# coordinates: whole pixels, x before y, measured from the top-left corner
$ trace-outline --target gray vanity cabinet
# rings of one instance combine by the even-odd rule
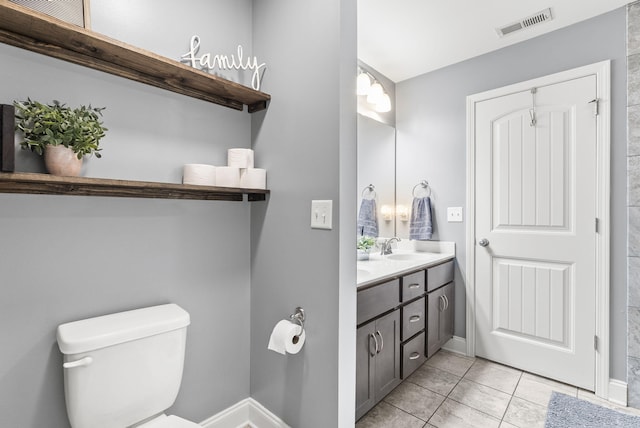
[[[452,260],[432,267],[427,270],[427,338],[426,355],[428,359],[436,352],[449,340],[453,337],[454,319],[454,261]]]
[[[453,261],[447,261],[438,265],[404,273],[401,277],[390,279],[385,282],[368,286],[358,290],[357,297],[356,403],[356,419],[360,418],[420,366],[453,335]]]
[[[356,374],[356,420],[362,416],[400,383],[400,310],[396,309],[384,316],[361,326],[357,329]]]

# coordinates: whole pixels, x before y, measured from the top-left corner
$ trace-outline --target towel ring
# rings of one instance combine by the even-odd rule
[[[421,187],[428,190],[427,198],[431,196],[431,189],[428,182],[426,180],[422,180],[421,182],[417,184],[413,187],[412,194],[414,198],[417,197],[416,193],[415,193],[417,188],[420,186]]]
[[[375,186],[372,184],[370,184],[364,188],[361,194],[361,197],[364,198],[365,194],[365,192],[369,191],[371,196],[370,199],[375,199],[377,195],[375,191]]]

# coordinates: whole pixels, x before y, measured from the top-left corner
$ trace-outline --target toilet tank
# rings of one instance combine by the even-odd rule
[[[61,325],[57,328],[57,339],[59,347],[64,356],[64,380],[67,412],[72,428],[120,428],[127,427],[163,412],[173,404],[177,396],[182,378],[187,328],[190,322],[189,314],[176,304],[166,304],[82,320]]]

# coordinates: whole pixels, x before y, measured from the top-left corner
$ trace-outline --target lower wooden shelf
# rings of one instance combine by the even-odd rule
[[[168,199],[244,201],[244,195],[248,194],[248,201],[263,201],[270,192],[269,190],[219,187],[179,184],[80,177],[63,177],[46,174],[30,173],[0,173],[0,193],[38,194],[117,197]]]

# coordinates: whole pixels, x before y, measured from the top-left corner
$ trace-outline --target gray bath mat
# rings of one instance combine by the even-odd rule
[[[545,424],[545,428],[595,427],[593,428],[612,427],[640,427],[640,417],[626,414],[610,409],[582,400],[559,393],[553,392],[549,402],[547,415]]]

